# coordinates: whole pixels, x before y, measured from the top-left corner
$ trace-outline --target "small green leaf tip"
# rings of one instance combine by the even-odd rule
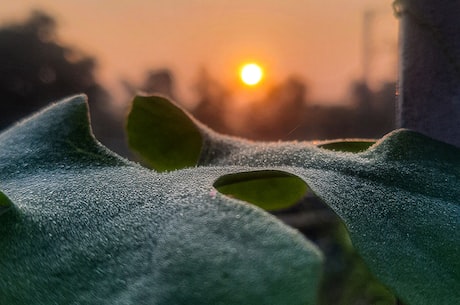
[[[159,171],[167,171],[195,166],[198,162],[203,143],[203,139],[201,133],[192,120],[184,111],[165,98],[158,96],[137,96],[134,100],[128,118],[127,128],[128,140],[130,147],[141,155],[150,167]]]
[[[13,204],[9,199],[4,193],[0,192],[0,216],[1,216],[13,208]]]
[[[223,176],[216,180],[214,186],[220,192],[233,198],[240,199],[258,206],[266,210],[272,211],[287,208],[295,204],[306,194],[308,187],[304,181],[295,175],[286,172],[271,170],[255,171],[236,173]]]

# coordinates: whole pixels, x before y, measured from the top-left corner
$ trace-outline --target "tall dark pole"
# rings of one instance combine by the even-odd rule
[[[400,65],[399,76],[398,115],[397,119],[400,127],[412,129],[418,131],[434,138],[460,147],[460,0],[396,0],[394,4],[396,13],[400,16]]]

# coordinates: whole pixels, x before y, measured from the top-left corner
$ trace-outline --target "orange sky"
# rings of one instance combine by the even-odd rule
[[[170,67],[176,75],[180,99],[191,99],[192,83],[201,67],[205,67],[216,78],[233,89],[237,96],[242,89],[237,85],[236,79],[239,66],[246,61],[258,61],[266,70],[265,84],[276,83],[292,73],[307,80],[311,90],[311,97],[317,100],[337,100],[345,95],[351,80],[360,78],[362,74],[363,24],[363,13],[367,10],[376,11],[371,30],[372,58],[370,65],[372,82],[376,83],[383,79],[392,80],[396,79],[397,21],[392,14],[390,0],[319,0],[315,1],[289,0],[231,0],[62,0],[2,0],[0,22],[22,20],[32,8],[41,8],[58,19],[60,40],[64,43],[74,45],[98,59],[100,79],[117,95],[117,84],[121,78],[140,80],[144,71],[150,68]]]

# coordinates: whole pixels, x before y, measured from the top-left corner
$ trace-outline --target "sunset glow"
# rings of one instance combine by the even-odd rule
[[[240,73],[241,80],[247,85],[252,86],[257,85],[262,80],[263,76],[263,72],[262,68],[258,65],[254,63],[250,63],[243,66]]]
[[[237,94],[259,94],[293,74],[308,82],[309,96],[316,103],[346,103],[351,81],[363,78],[363,18],[366,11],[373,11],[370,27],[368,63],[369,85],[377,88],[381,82],[394,79],[396,74],[397,36],[398,19],[394,17],[389,1],[363,0],[335,1],[211,1],[205,5],[203,1],[193,0],[150,1],[146,0],[120,1],[35,0],[19,1],[7,0],[2,2],[0,13],[0,25],[25,21],[31,11],[38,8],[50,14],[58,23],[57,36],[59,44],[74,46],[97,61],[97,80],[111,93],[113,102],[123,108],[128,97],[124,86],[120,86],[120,80],[140,80],[146,70],[168,69],[174,74],[175,88],[178,99],[191,105],[195,103],[194,83],[201,68],[205,68],[220,83]],[[264,75],[257,85],[249,85],[243,82],[241,74],[242,63],[256,62],[261,65]],[[110,6],[110,10],[102,9]]]

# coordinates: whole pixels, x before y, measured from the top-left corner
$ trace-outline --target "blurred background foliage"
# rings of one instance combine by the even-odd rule
[[[322,105],[311,99],[309,95],[310,88],[308,82],[293,75],[269,88],[259,100],[249,101],[247,107],[239,109],[237,114],[232,107],[235,102],[231,90],[220,82],[203,67],[198,73],[193,87],[196,93],[196,100],[184,102],[176,99],[174,72],[166,67],[151,69],[146,67],[145,71],[138,71],[144,74],[143,80],[137,83],[121,79],[128,97],[140,92],[147,94],[161,94],[171,98],[184,107],[205,124],[220,132],[258,140],[311,140],[353,137],[377,138],[394,129],[394,114],[395,86],[393,82],[385,83],[376,90],[371,90],[364,80],[351,81],[349,94],[346,105]],[[42,11],[33,11],[24,22],[6,24],[0,30],[0,129],[7,127],[17,120],[62,97],[83,92],[88,95],[95,132],[103,143],[118,152],[125,151],[124,137],[122,132],[124,119],[131,101],[127,99],[122,112],[114,110],[110,94],[96,78],[97,67],[97,59],[81,50],[76,46],[62,45],[58,43],[58,24],[52,16]]]

